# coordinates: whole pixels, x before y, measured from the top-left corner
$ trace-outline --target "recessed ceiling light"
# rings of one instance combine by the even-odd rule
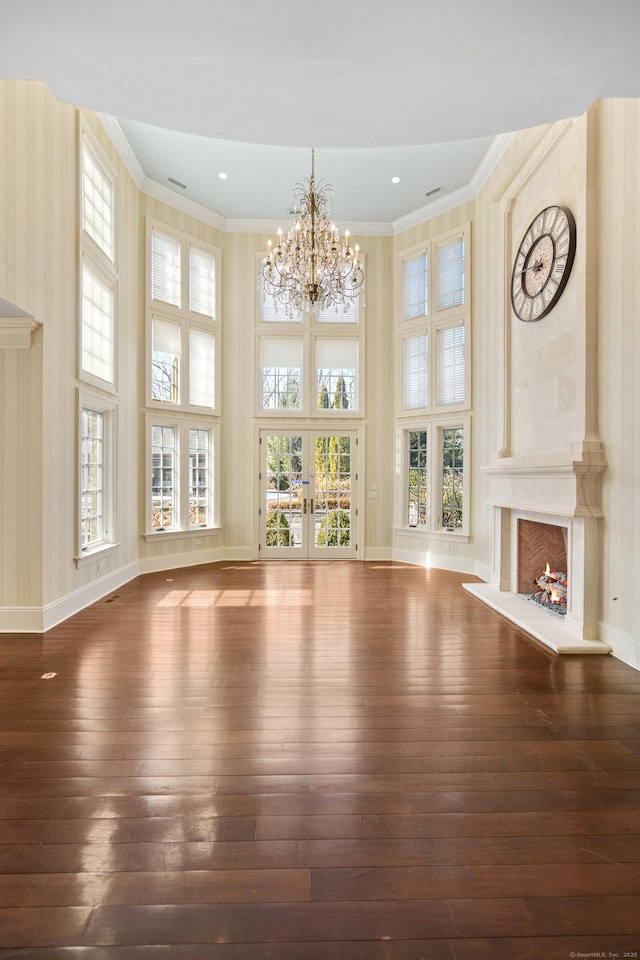
[[[391,178],[391,183],[396,184],[400,182],[400,178],[397,176],[395,176]]]
[[[226,180],[228,177],[227,173],[223,172],[220,172],[218,175],[219,179],[224,180]]]

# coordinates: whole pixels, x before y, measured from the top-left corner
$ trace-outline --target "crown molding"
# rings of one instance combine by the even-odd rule
[[[392,222],[392,232],[394,237],[413,227],[418,226],[440,215],[475,199],[476,195],[470,183],[469,184],[442,197]]]
[[[118,153],[138,187],[142,192],[208,224],[225,233],[248,233],[267,234],[276,232],[281,223],[271,220],[258,220],[234,218],[225,218],[204,206],[147,177],[116,118],[99,112],[98,116]],[[514,137],[514,132],[496,136],[476,171],[470,183],[392,222],[364,222],[347,224],[352,236],[394,236],[475,199]],[[344,229],[344,225],[337,223],[339,229]]]
[[[496,136],[473,176],[470,184],[476,197],[482,189],[500,160],[515,137],[515,132],[510,132]]]
[[[515,133],[507,133],[496,136],[476,171],[469,184],[428,204],[393,222],[392,227],[394,236],[436,217],[468,202],[475,200],[499,161],[514,138]]]
[[[225,218],[204,206],[176,193],[171,189],[149,178],[145,177],[140,187],[141,191],[148,196],[165,203],[180,211],[201,221],[223,232],[227,231]]]
[[[118,121],[115,117],[102,113],[98,113],[97,115],[102,124],[114,147],[120,156],[136,185],[140,190],[145,179],[145,173],[130,145]]]

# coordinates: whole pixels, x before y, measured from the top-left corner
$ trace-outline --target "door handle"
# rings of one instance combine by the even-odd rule
[[[310,500],[310,513],[313,514],[314,512],[314,500],[312,497]]]
[[[306,514],[307,512],[307,498],[303,498],[303,514]]]

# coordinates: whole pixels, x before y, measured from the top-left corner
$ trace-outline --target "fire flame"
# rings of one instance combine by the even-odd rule
[[[546,564],[545,572],[545,576],[549,577],[551,572],[550,570],[550,566],[548,561]]]
[[[550,598],[552,603],[560,603],[563,601],[563,597],[553,588],[550,593]]]

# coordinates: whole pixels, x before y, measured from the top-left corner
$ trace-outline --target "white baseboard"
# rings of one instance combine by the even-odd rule
[[[163,571],[224,561],[250,561],[258,559],[257,552],[249,548],[241,548],[231,549],[224,547],[195,551],[190,551],[177,554],[166,554],[142,558],[139,562],[140,574],[154,573]]]
[[[610,646],[612,655],[624,662],[635,669],[640,671],[640,638],[632,636],[605,623],[601,622],[599,626],[600,637]]]
[[[133,562],[110,573],[44,607],[42,613],[42,632],[46,631],[122,586],[139,575],[139,562]]]
[[[0,634],[15,633],[25,634],[30,633],[43,633],[135,578],[140,573],[137,562],[121,568],[43,607],[0,607]]]
[[[391,559],[400,562],[422,566],[428,569],[435,568],[476,576],[483,580],[488,580],[490,575],[490,568],[473,558],[458,557],[445,554],[435,554],[431,551],[408,550],[396,548],[392,552]]]

